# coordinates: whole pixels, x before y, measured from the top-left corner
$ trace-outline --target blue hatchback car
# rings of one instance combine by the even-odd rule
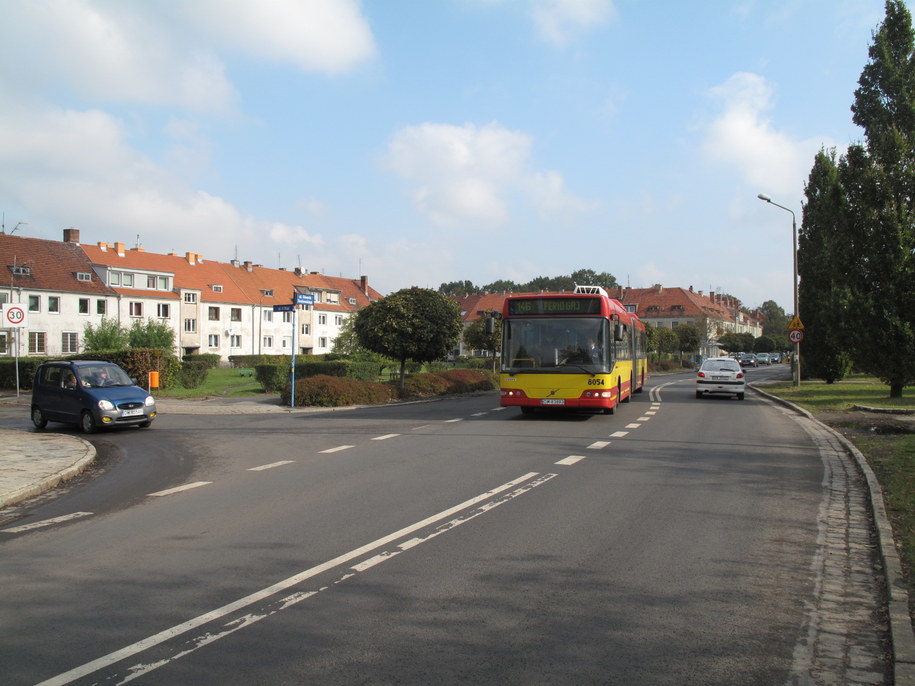
[[[157,414],[155,399],[119,366],[111,362],[98,360],[75,360],[71,361],[52,361],[44,363],[37,370],[32,392],[31,419],[36,429],[42,429],[51,421],[78,425],[86,433],[91,433],[102,427],[133,425],[148,428]]]

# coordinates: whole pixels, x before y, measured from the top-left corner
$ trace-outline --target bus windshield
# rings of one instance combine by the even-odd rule
[[[609,362],[608,325],[606,318],[578,318],[562,317],[558,318],[512,318],[503,321],[503,343],[502,366],[504,371],[520,370],[529,371],[561,372],[584,371],[594,373],[607,371]]]

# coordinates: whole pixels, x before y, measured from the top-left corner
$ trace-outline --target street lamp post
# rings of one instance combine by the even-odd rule
[[[797,231],[795,214],[792,210],[777,203],[773,202],[770,196],[760,193],[757,197],[766,202],[790,213],[792,218],[793,272],[793,284],[794,316],[799,318],[798,301],[798,264],[797,241]],[[795,342],[795,351],[792,366],[793,386],[800,386],[801,371],[800,352],[800,342]]]

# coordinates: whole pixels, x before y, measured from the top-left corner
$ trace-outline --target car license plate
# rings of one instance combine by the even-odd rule
[[[564,399],[544,399],[540,401],[542,405],[564,405],[565,402]]]
[[[724,381],[728,380],[728,376],[712,376],[712,380],[719,381]]]
[[[120,415],[124,417],[133,416],[139,416],[143,415],[143,408],[138,408],[136,409],[132,409],[122,410],[122,415]]]

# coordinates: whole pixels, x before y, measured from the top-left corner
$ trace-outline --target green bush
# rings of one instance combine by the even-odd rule
[[[290,367],[288,363],[286,365],[276,364],[259,364],[255,365],[254,370],[255,378],[263,386],[265,393],[275,393],[281,390],[284,386],[288,386],[290,373]]]
[[[395,397],[396,390],[388,384],[361,381],[351,378],[322,375],[297,379],[295,385],[295,406],[335,407],[365,404],[375,404],[388,402]],[[290,387],[287,383],[281,392],[281,401],[285,404],[290,404]]]
[[[182,364],[178,375],[179,381],[182,387],[188,389],[199,388],[206,380],[209,370],[209,362],[200,360],[198,361],[186,361]]]
[[[288,370],[290,366],[290,356],[282,355],[229,355],[229,361],[232,368],[254,368],[260,364],[277,364],[284,365]]]
[[[450,393],[464,393],[485,390],[492,390],[498,387],[498,383],[491,372],[485,372],[481,370],[463,369],[452,369],[434,374],[449,384],[445,392]]]
[[[429,373],[420,373],[408,376],[405,380],[404,385],[404,397],[424,397],[444,394],[450,386],[449,382],[445,379],[437,375]]]
[[[31,390],[33,383],[35,374],[38,366],[49,358],[29,358],[19,358],[19,388],[22,390]],[[16,360],[13,358],[0,359],[0,388],[11,389],[16,389]]]
[[[202,362],[206,363],[208,369],[214,369],[218,367],[221,357],[217,354],[188,354],[183,357],[183,362]]]
[[[349,368],[351,364],[349,361],[343,360],[328,361],[324,360],[307,360],[300,363],[297,358],[295,379],[322,375],[344,377],[349,376]]]

